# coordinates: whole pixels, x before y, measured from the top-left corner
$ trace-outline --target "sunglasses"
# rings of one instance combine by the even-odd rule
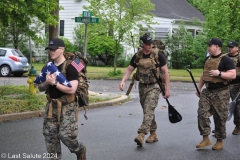
[[[49,47],[49,51],[56,51],[58,49],[50,49]]]

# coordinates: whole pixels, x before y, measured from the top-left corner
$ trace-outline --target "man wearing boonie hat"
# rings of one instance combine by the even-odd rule
[[[204,148],[212,144],[208,136],[209,136],[211,130],[210,125],[210,121],[209,117],[213,116],[215,127],[215,136],[217,140],[216,144],[212,148],[212,150],[219,150],[223,149],[223,142],[222,140],[226,138],[226,123],[228,116],[228,107],[230,95],[228,87],[228,80],[235,79],[236,75],[236,71],[232,60],[227,56],[221,52],[222,45],[222,41],[217,38],[212,38],[206,43],[208,46],[208,51],[210,55],[206,60],[204,65],[204,69],[200,78],[198,86],[198,90],[200,91],[200,96],[197,92],[196,94],[200,97],[198,105],[199,105],[198,110],[198,126],[200,133],[203,137],[203,140],[195,148]],[[202,90],[203,85],[207,86]]]
[[[240,56],[238,50],[238,42],[237,42],[233,40],[228,43],[228,54],[227,52],[228,57],[232,59],[233,60],[236,71],[236,78],[228,83],[230,84],[229,87],[231,100],[235,99],[237,95],[240,91]],[[233,121],[235,125],[235,128],[232,133],[234,135],[239,135],[240,133],[240,103],[239,103],[235,106],[234,113],[234,117]]]

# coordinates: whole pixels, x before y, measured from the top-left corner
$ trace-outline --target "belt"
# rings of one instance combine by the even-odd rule
[[[217,92],[228,89],[228,86],[227,86],[225,87],[224,87],[216,89],[210,89],[206,88],[211,92]]]
[[[69,95],[65,95],[57,99],[54,99],[50,98],[50,96],[48,93],[47,96],[46,96],[49,103],[49,109],[47,118],[52,118],[53,107],[52,103],[56,103],[57,105],[57,109],[58,113],[57,114],[58,120],[58,124],[60,124],[60,120],[61,112],[62,105],[70,104],[71,103],[75,101],[75,95],[73,94]],[[78,119],[78,115],[77,113],[79,112],[76,112],[76,119]],[[78,110],[78,107],[77,108]]]
[[[157,82],[153,83],[139,83],[142,85],[152,85],[156,83]]]

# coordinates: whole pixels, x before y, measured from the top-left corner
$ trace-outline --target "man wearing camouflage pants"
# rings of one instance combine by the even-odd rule
[[[208,51],[210,55],[207,59],[204,65],[204,69],[199,81],[198,88],[201,92],[200,95],[196,94],[200,96],[198,112],[198,126],[200,133],[203,137],[203,140],[195,148],[204,148],[212,144],[208,136],[210,133],[210,122],[209,117],[213,116],[214,121],[215,125],[215,136],[217,140],[216,144],[211,148],[214,150],[219,150],[223,149],[223,144],[222,140],[226,138],[226,121],[228,117],[228,107],[230,95],[229,96],[228,81],[229,80],[235,79],[236,75],[236,71],[232,60],[227,56],[221,53],[222,41],[217,38],[213,38],[209,41],[205,43],[208,45]],[[206,88],[201,91],[204,84],[205,84]]]
[[[129,77],[135,68],[137,67],[136,75],[135,79],[139,81],[139,91],[140,101],[143,111],[143,120],[141,125],[138,130],[138,136],[134,140],[141,148],[144,140],[144,136],[150,132],[150,136],[146,140],[147,143],[150,143],[158,141],[158,138],[156,132],[157,128],[157,124],[155,120],[155,116],[154,111],[157,106],[160,92],[160,87],[157,82],[154,76],[149,69],[153,68],[158,72],[156,73],[159,78],[160,74],[160,70],[161,70],[165,79],[165,83],[166,85],[164,98],[168,98],[170,96],[169,83],[169,77],[167,65],[166,60],[162,53],[158,52],[158,50],[153,51],[152,46],[153,41],[149,35],[145,35],[140,38],[143,46],[132,58],[130,64],[126,70],[119,87],[120,87],[120,90],[123,90],[126,81]]]
[[[46,147],[49,154],[48,158],[52,160],[61,160],[61,140],[65,146],[66,145],[71,152],[76,154],[78,160],[86,160],[86,147],[81,143],[79,143],[77,138],[78,134],[78,123],[77,119],[78,115],[78,107],[75,95],[76,90],[78,86],[78,72],[74,66],[71,64],[66,67],[66,71],[67,79],[72,87],[61,84],[57,81],[57,76],[56,72],[52,74],[47,73],[46,77],[46,81],[38,85],[39,91],[46,91],[48,101],[46,105],[44,120],[43,125],[43,134],[45,138]],[[63,64],[67,62],[67,61],[64,55],[65,45],[63,40],[57,38],[50,41],[49,45],[45,50],[49,50],[49,54],[51,58],[52,62],[57,67],[59,71],[61,71]]]
[[[238,50],[238,43],[235,41],[230,41],[228,44],[228,53],[227,55],[233,60],[236,71],[236,79],[235,79],[231,81],[230,82],[229,88],[230,92],[230,96],[232,100],[236,98],[237,95],[240,91],[240,56]],[[234,120],[235,128],[232,133],[234,135],[239,135],[240,133],[240,103],[237,104],[234,110]]]

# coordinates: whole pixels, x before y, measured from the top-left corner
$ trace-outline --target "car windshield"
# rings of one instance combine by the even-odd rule
[[[11,50],[13,54],[14,55],[20,57],[24,57],[24,56],[20,51],[15,49],[16,50]]]

